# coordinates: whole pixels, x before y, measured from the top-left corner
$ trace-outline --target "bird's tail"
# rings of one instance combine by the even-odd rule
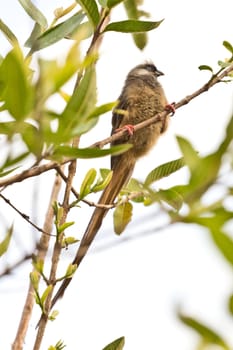
[[[114,169],[112,178],[109,184],[104,191],[100,198],[98,204],[112,204],[124,185],[128,182],[132,174],[134,168],[135,162],[123,162],[119,161]],[[99,229],[100,229],[103,219],[107,213],[109,209],[105,208],[96,207],[92,215],[86,230],[83,236],[81,241],[77,252],[72,264],[79,266],[83,258],[86,254]],[[72,278],[66,278],[62,283],[60,287],[54,297],[51,304],[51,308],[53,307],[59,298],[63,296],[65,290],[71,281]]]

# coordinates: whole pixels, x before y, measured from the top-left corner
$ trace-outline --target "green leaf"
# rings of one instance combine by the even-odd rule
[[[213,229],[212,227],[211,234],[213,240],[219,250],[228,262],[233,266],[233,240],[226,234],[222,231],[217,229]]]
[[[65,276],[65,278],[72,278],[74,274],[77,269],[77,264],[69,264],[66,271]]]
[[[72,237],[64,237],[62,241],[62,248],[66,248],[70,245],[77,243],[79,240],[71,236]]]
[[[40,276],[38,272],[38,271],[35,270],[31,272],[30,275],[30,280],[33,287],[36,292],[38,289],[38,287]]]
[[[53,154],[55,156],[62,156],[74,158],[88,159],[89,158],[96,158],[111,155],[118,155],[123,153],[128,150],[133,146],[129,144],[124,144],[122,145],[112,146],[112,147],[108,149],[90,148],[82,148],[84,149],[70,147],[68,146],[61,146],[56,148]]]
[[[144,32],[152,30],[156,28],[161,24],[163,20],[155,22],[148,21],[132,20],[126,20],[124,21],[114,22],[107,25],[104,31],[105,32],[109,31],[113,31],[125,33],[135,33]]]
[[[41,11],[29,0],[18,0],[19,2],[30,17],[36,22],[44,29],[46,29],[48,25],[45,17]]]
[[[70,132],[73,136],[81,134],[83,126],[85,123],[88,117],[95,107],[96,101],[96,72],[94,66],[89,66],[86,70],[84,75],[78,87],[74,92],[66,106],[61,116],[58,133],[59,132],[63,133],[64,136],[66,132],[70,137]]]
[[[13,224],[8,230],[6,234],[4,239],[0,242],[0,257],[6,253],[8,249],[10,241],[12,236],[13,230]]]
[[[93,168],[87,172],[83,181],[82,182],[80,189],[79,197],[80,201],[82,199],[91,192],[91,187],[93,184],[96,178],[96,174],[97,174],[96,170]]]
[[[165,163],[154,169],[148,174],[144,182],[145,186],[148,186],[157,181],[165,177],[170,175],[185,166],[185,162],[183,157],[178,159]]]
[[[107,6],[107,0],[98,0],[98,4],[99,3],[101,7],[106,8]]]
[[[112,178],[113,172],[111,170],[107,169],[100,169],[101,175],[102,176],[98,179],[96,184],[91,188],[91,192],[98,192],[103,190],[110,182]]]
[[[38,273],[43,274],[44,265],[44,261],[42,259],[36,260],[38,259],[33,259],[33,265],[37,272],[40,272]]]
[[[22,53],[18,47],[16,47],[9,52],[3,61],[0,70],[0,78],[4,88],[0,92],[1,95],[0,98],[5,104],[4,106],[16,120],[21,120],[26,117],[31,110],[33,106],[34,88],[30,84],[28,77],[29,72],[28,67],[24,60]]]
[[[17,38],[7,25],[0,19],[0,29],[10,43],[13,47],[15,46],[19,46],[19,43]]]
[[[178,314],[178,316],[183,323],[194,330],[202,337],[204,342],[209,344],[213,344],[221,346],[222,348],[226,350],[230,350],[230,348],[227,344],[219,334],[202,323],[198,321],[193,318],[186,316],[182,314]]]
[[[40,299],[41,301],[41,303],[43,306],[48,296],[51,292],[53,288],[53,285],[49,285],[45,290],[42,295]]]
[[[31,48],[33,44],[39,36],[41,36],[43,32],[43,28],[36,22],[30,35],[26,41],[24,45],[26,47]]]
[[[229,297],[228,304],[228,308],[232,316],[233,314],[233,294]]]
[[[110,9],[122,2],[125,0],[107,0],[107,7]]]
[[[59,340],[56,344],[55,346],[51,346],[47,349],[50,350],[62,350],[67,346],[65,345],[64,345],[63,341]]]
[[[211,72],[212,74],[213,72],[213,70],[210,66],[206,65],[201,65],[197,68],[200,70],[207,70]]]
[[[63,232],[69,227],[73,225],[74,225],[75,222],[66,222],[64,223],[57,228],[58,232],[59,235],[62,231]]]
[[[181,208],[183,204],[183,197],[177,192],[171,189],[166,189],[168,190],[159,190],[156,194],[159,198],[161,200],[165,202],[177,211],[179,211]]]
[[[31,53],[40,50],[49,46],[57,42],[76,30],[85,16],[86,15],[81,12],[79,12],[74,15],[65,21],[49,29],[36,39],[31,48]]]
[[[200,159],[197,154],[197,153],[192,146],[190,142],[182,137],[178,136],[177,137],[177,141],[182,152],[184,156],[184,160],[185,164],[189,167],[190,171],[191,171],[195,170]]]
[[[119,205],[115,208],[113,216],[114,222],[114,229],[115,233],[119,235],[123,232],[125,228],[131,220],[132,216],[133,207],[131,203],[130,202],[126,202]]]
[[[76,0],[77,3],[79,3],[87,15],[89,19],[92,23],[95,29],[98,24],[100,18],[98,8],[96,2],[93,0]]]
[[[139,4],[137,0],[125,0],[124,2],[124,6],[127,13],[129,19],[139,20],[142,14],[142,11],[139,10],[138,7]],[[145,33],[133,33],[133,39],[136,45],[140,50],[144,49],[147,43],[147,34]]]
[[[51,321],[54,321],[57,317],[59,313],[59,311],[57,310],[53,310],[49,315],[48,319]]]
[[[230,50],[230,52],[233,56],[233,46],[227,41],[223,41],[223,45],[229,52]]]
[[[123,337],[121,337],[117,339],[102,349],[104,350],[122,350],[125,344],[125,338]]]

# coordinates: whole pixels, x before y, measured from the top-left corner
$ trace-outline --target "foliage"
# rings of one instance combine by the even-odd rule
[[[88,203],[88,195],[104,190],[111,180],[112,172],[107,169],[100,169],[98,177],[96,169],[90,168],[81,183],[79,193],[72,187],[74,174],[71,170],[72,163],[76,158],[89,159],[111,155],[117,155],[127,151],[132,146],[127,144],[101,149],[99,143],[86,148],[78,147],[80,138],[94,127],[100,118],[115,107],[116,102],[108,102],[99,106],[97,100],[96,62],[99,56],[98,51],[102,36],[112,34],[108,32],[130,33],[137,47],[142,50],[147,44],[147,32],[158,28],[164,20],[150,21],[141,20],[142,17],[150,17],[148,13],[140,8],[140,1],[134,0],[78,0],[66,9],[60,8],[55,11],[55,17],[50,25],[42,12],[29,0],[18,0],[25,12],[33,21],[33,29],[25,42],[28,52],[20,45],[17,35],[0,19],[0,29],[11,45],[9,52],[0,58],[0,112],[3,117],[0,123],[0,134],[6,138],[7,150],[1,161],[0,176],[3,184],[2,191],[6,188],[3,181],[12,175],[12,185],[16,182],[13,173],[20,168],[20,181],[27,180],[26,174],[45,163],[53,166],[66,183],[64,199],[62,203],[55,200],[53,204],[54,240],[50,274],[47,276],[44,271],[44,258],[33,258],[33,270],[30,274],[30,281],[35,297],[35,301],[39,306],[43,317],[53,321],[56,317],[57,311],[50,313],[51,299],[56,283],[72,277],[77,268],[76,264],[69,264],[64,274],[58,278],[54,272],[57,266],[53,261],[58,261],[62,250],[79,241],[74,237],[65,237],[64,232],[76,223],[66,220],[70,210],[82,202]],[[232,155],[233,121],[232,115],[226,129],[226,133],[216,151],[204,156],[199,155],[188,140],[178,136],[177,140],[182,157],[168,162],[153,169],[146,176],[144,181],[132,179],[120,193],[114,212],[114,229],[117,234],[121,234],[132,218],[134,205],[154,205],[166,214],[170,225],[178,223],[195,224],[207,229],[216,247],[228,263],[233,264],[233,243],[229,228],[233,218],[233,210],[226,205],[226,199],[232,200],[233,190],[227,181],[222,181],[223,176],[232,176],[233,160]],[[197,332],[201,338],[202,348],[212,343],[224,349],[231,349],[223,337],[198,320],[179,312],[178,316],[183,323]],[[62,63],[57,60],[47,60],[37,56],[38,52],[62,40],[70,40],[71,44]],[[218,62],[220,68],[217,72],[207,64],[200,65],[199,69],[209,71],[211,75],[207,87],[231,66],[233,59],[233,46],[225,40],[222,44],[231,55],[229,59]],[[175,184],[170,188],[159,188],[158,181],[178,171],[185,166],[190,174],[187,184]],[[123,3],[127,18],[117,22],[108,22],[112,10]],[[0,257],[8,251],[13,233],[13,225],[0,243]],[[220,185],[222,189],[222,197],[206,205],[205,197]],[[103,350],[121,350],[124,346],[123,336],[108,345]],[[49,108],[49,99],[56,96],[64,107],[59,111]],[[65,91],[66,85],[74,80],[74,91],[68,95]],[[63,174],[62,164],[70,162],[69,173],[67,177]],[[82,52],[82,42],[90,40],[86,56]],[[48,349],[63,349],[66,345],[59,341]],[[227,301],[232,315],[233,296]],[[41,278],[47,286],[40,294]],[[71,204],[69,195],[72,191],[76,199]],[[41,230],[43,238],[52,234]],[[232,71],[223,78],[230,80],[232,76]],[[227,169],[227,173],[223,174],[223,169]],[[19,140],[21,146],[17,147]],[[21,169],[26,167],[27,171]]]

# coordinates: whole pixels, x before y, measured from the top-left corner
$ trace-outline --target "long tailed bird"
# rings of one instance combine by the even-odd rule
[[[166,131],[168,124],[168,115],[164,120],[137,131],[133,133],[133,126],[156,115],[168,107],[174,112],[172,106],[168,105],[163,88],[158,81],[158,77],[164,74],[151,63],[147,63],[136,66],[128,74],[122,92],[118,100],[118,104],[113,112],[112,121],[112,134],[122,128],[127,128],[129,133],[111,144],[113,145],[127,143],[132,144],[132,148],[120,155],[111,157],[111,168],[113,172],[112,179],[100,197],[99,204],[112,204],[124,185],[126,185],[132,174],[136,161],[143,156],[154,146],[160,135]],[[109,209],[96,207],[80,243],[78,250],[72,263],[79,266],[101,226],[103,220]],[[52,308],[57,300],[62,297],[65,291],[72,279],[68,278],[63,281],[52,301],[51,306]]]

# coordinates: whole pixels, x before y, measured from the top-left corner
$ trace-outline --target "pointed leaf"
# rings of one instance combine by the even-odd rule
[[[117,339],[102,349],[104,350],[122,350],[125,344],[125,338],[123,337],[121,337]]]
[[[67,146],[63,146],[57,147],[53,154],[56,156],[62,156],[74,158],[88,159],[89,158],[96,158],[111,155],[116,155],[121,154],[128,150],[133,146],[128,144],[124,144],[122,145],[112,146],[112,147],[108,149],[90,148],[84,148],[82,149],[74,148]]]
[[[69,34],[75,31],[78,27],[85,16],[82,12],[78,12],[70,18],[63,22],[49,29],[36,39],[32,46],[31,51],[32,52],[34,52],[47,47],[55,43],[64,38]]]
[[[210,66],[206,65],[201,65],[197,68],[199,68],[199,70],[207,70],[211,72],[212,74],[213,72],[213,70]]]
[[[180,148],[184,156],[184,160],[186,165],[189,167],[190,171],[196,169],[197,165],[199,162],[199,158],[196,151],[193,148],[190,142],[182,137],[178,136],[177,135],[177,140]]]
[[[145,180],[145,186],[148,186],[164,177],[168,176],[173,173],[185,166],[185,162],[183,157],[178,159],[165,163],[154,169],[148,174]]]
[[[119,205],[118,205],[114,211],[113,217],[114,221],[114,229],[115,233],[119,235],[123,232],[125,228],[131,220],[132,216],[133,207],[131,203],[127,202],[126,202]]]
[[[72,278],[74,274],[77,269],[77,264],[69,264],[66,271],[65,276],[65,278]]]
[[[233,240],[226,234],[222,231],[217,229],[212,229],[211,232],[212,237],[214,241],[214,242],[219,250],[228,262],[233,266]]]
[[[15,47],[14,49],[9,52],[3,61],[0,68],[0,75],[3,86],[3,90],[1,94],[0,99],[5,102],[4,106],[16,120],[21,120],[27,116],[33,106],[33,102],[34,90],[30,83],[28,79],[28,67],[19,48]]]
[[[161,24],[163,20],[155,22],[146,21],[132,20],[124,20],[126,21],[113,22],[106,26],[104,32],[111,31],[121,32],[126,33],[135,33],[144,32],[152,30],[156,28]]]
[[[205,342],[205,343],[218,345],[222,347],[223,349],[230,350],[230,348],[219,334],[202,323],[198,321],[193,318],[186,316],[182,314],[178,314],[179,317],[182,322],[186,325],[194,330],[202,337]]]
[[[6,234],[4,239],[0,242],[0,257],[6,253],[8,249],[10,241],[12,236],[13,230],[13,224],[8,230]]]
[[[48,317],[50,321],[54,321],[57,317],[59,313],[59,311],[57,310],[53,310],[49,315],[49,317]],[[50,350],[50,349],[51,348],[47,349]]]
[[[98,180],[96,184],[91,188],[91,192],[97,192],[101,191],[110,183],[113,173],[111,170],[107,169],[104,169],[109,171],[103,174],[103,169],[101,169],[102,171],[101,175],[103,176],[99,179]]]
[[[29,16],[43,28],[46,29],[48,25],[45,17],[41,11],[29,0],[18,0],[22,6]]]
[[[87,15],[89,19],[92,23],[95,28],[98,25],[100,17],[99,14],[98,8],[96,3],[95,0],[76,0],[77,3],[79,3]]]
[[[73,225],[74,225],[75,222],[66,222],[64,223],[58,227],[58,233],[59,235],[62,231],[63,232],[69,227]]]
[[[7,25],[0,19],[0,29],[10,43],[13,47],[17,45],[18,47],[19,45],[19,43],[17,38]]]
[[[79,199],[81,200],[82,199],[91,192],[91,187],[94,182],[96,178],[96,174],[97,174],[96,170],[92,168],[87,172],[83,181],[82,182],[80,189]]]
[[[110,9],[122,2],[125,0],[107,0],[107,7]]]
[[[49,285],[45,290],[42,295],[40,299],[41,301],[41,303],[43,306],[47,298],[51,291],[52,291],[53,287],[52,285]]]
[[[230,52],[233,56],[233,46],[227,41],[223,41],[223,45],[229,52],[230,50]]]
[[[165,190],[159,190],[156,194],[160,199],[161,200],[165,202],[177,211],[179,211],[181,208],[183,204],[183,197],[177,192],[173,190],[169,189]]]
[[[85,123],[87,118],[94,109],[96,102],[96,72],[94,66],[91,66],[87,68],[78,88],[75,90],[61,116],[59,128],[63,134],[69,133],[74,129],[73,133],[76,135],[80,134],[80,131]]]

